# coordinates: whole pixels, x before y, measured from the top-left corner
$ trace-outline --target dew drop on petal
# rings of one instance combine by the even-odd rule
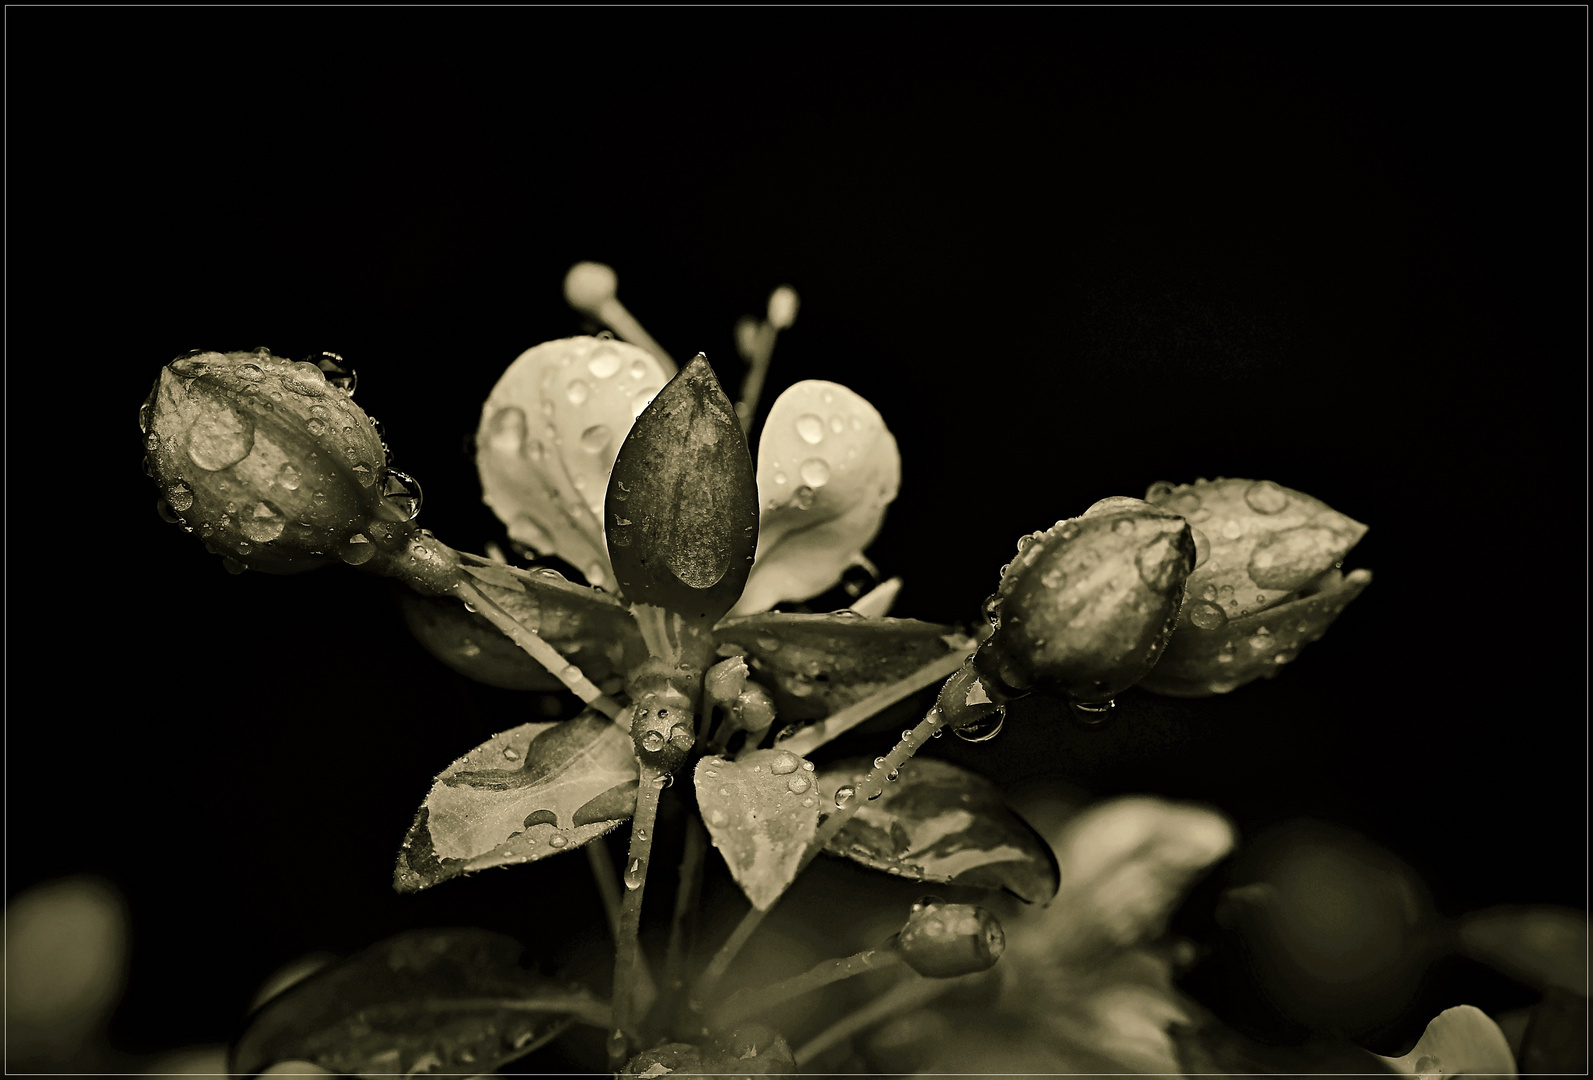
[[[556,848],[562,848],[568,845],[568,838],[561,834],[556,834],[548,840],[550,846]]]
[[[1247,488],[1244,497],[1247,504],[1259,514],[1272,514],[1280,512],[1287,507],[1289,500],[1287,493],[1276,484],[1269,481],[1257,481]]]
[[[520,754],[512,747],[505,747],[502,752],[502,756],[507,760],[512,761],[516,761],[520,759]]]
[[[823,459],[813,458],[805,461],[801,466],[799,472],[804,483],[813,488],[823,487],[829,480],[831,472],[829,464]]]
[[[1199,568],[1208,560],[1210,553],[1210,540],[1203,531],[1191,525],[1191,534],[1195,547],[1195,568]]]
[[[810,788],[811,782],[804,776],[799,774],[791,777],[786,785],[791,792],[799,794],[806,792]]]
[[[587,363],[588,370],[595,377],[600,379],[607,378],[613,375],[620,369],[622,362],[617,350],[612,345],[599,345],[593,352]]]
[[[590,393],[590,389],[587,383],[578,379],[570,382],[566,388],[566,397],[570,403],[577,406],[586,402]]]
[[[180,483],[176,483],[167,493],[167,500],[172,510],[180,513],[186,511],[192,506],[194,499],[192,491]]]
[[[663,749],[665,742],[664,736],[658,731],[650,730],[643,733],[640,740],[643,749],[651,753],[656,753]]]
[[[1224,523],[1221,529],[1221,535],[1225,538],[1231,540],[1238,539],[1242,534],[1242,528],[1237,520],[1231,519]]]
[[[810,413],[802,415],[796,420],[795,425],[798,435],[806,442],[810,444],[816,444],[822,441],[825,431],[824,421],[818,416]]]
[[[599,424],[587,428],[581,435],[580,444],[583,450],[593,454],[601,454],[613,443],[613,432],[607,425]]]
[[[286,526],[286,518],[264,502],[256,503],[252,512],[240,520],[240,526],[249,539],[258,543],[266,543],[279,538]]]
[[[793,493],[792,504],[798,508],[804,510],[811,508],[815,500],[814,490],[808,486],[801,486]]]
[[[1198,629],[1210,631],[1221,628],[1227,621],[1227,617],[1220,607],[1208,601],[1202,601],[1192,606],[1189,611],[1190,620]]]
[[[645,361],[638,359],[632,361],[629,368],[629,373],[632,378],[639,379],[645,378],[649,373],[649,368]]]
[[[188,456],[199,467],[208,471],[218,471],[239,462],[249,455],[253,447],[255,435],[254,423],[248,416],[238,413],[222,401],[205,401],[202,414],[194,421],[189,433]]]
[[[781,751],[774,759],[770,767],[770,773],[777,775],[783,775],[792,773],[797,771],[800,758],[788,751]]]

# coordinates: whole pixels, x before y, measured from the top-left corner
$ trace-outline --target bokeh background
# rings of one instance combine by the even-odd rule
[[[109,883],[130,927],[125,987],[94,1063],[125,1064],[180,1045],[225,1041],[266,976],[306,952],[346,953],[407,926],[477,924],[522,934],[564,959],[595,927],[585,863],[488,874],[409,898],[388,888],[394,852],[435,772],[488,734],[539,715],[536,700],[468,683],[428,657],[405,632],[386,582],[336,568],[294,578],[234,575],[156,513],[133,417],[163,363],[191,348],[339,351],[360,371],[359,402],[385,424],[395,464],[425,485],[423,523],[454,546],[478,550],[499,531],[480,499],[468,445],[488,389],[520,350],[582,329],[560,295],[563,272],[578,259],[613,264],[627,306],[677,358],[704,350],[728,386],[740,381],[731,328],[784,282],[803,297],[796,326],[779,340],[766,401],[801,377],[844,381],[875,403],[901,443],[903,487],[870,556],[907,584],[894,614],[970,624],[1021,534],[1157,480],[1253,475],[1307,491],[1372,528],[1345,567],[1371,567],[1374,583],[1279,679],[1199,702],[1126,693],[1106,730],[1083,731],[1047,702],[1020,701],[994,743],[933,749],[1016,788],[1152,793],[1216,806],[1250,839],[1303,816],[1351,830],[1412,867],[1442,917],[1508,901],[1586,906],[1585,9],[1526,9],[387,9],[7,9],[9,549],[6,896],[74,874]],[[1513,1008],[1531,994],[1470,962],[1449,960],[1369,1030],[1365,1041],[1396,1054],[1447,1004]],[[1190,974],[1192,993],[1244,1030],[1287,1039],[1303,1029],[1220,956]],[[1179,927],[1216,946],[1222,868],[1189,901]]]

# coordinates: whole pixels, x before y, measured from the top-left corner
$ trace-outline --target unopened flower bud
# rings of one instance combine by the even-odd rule
[[[1336,568],[1367,528],[1307,494],[1267,481],[1221,478],[1187,485],[1155,484],[1148,493],[1148,500],[1187,519],[1197,547],[1197,567],[1189,577],[1182,614],[1159,665],[1144,682],[1145,689],[1176,696],[1200,696],[1227,692],[1260,677],[1272,677],[1306,645],[1319,638],[1337,615],[1371,580],[1370,572],[1360,569],[1343,576]]]
[[[705,674],[703,682],[703,694],[706,701],[715,706],[727,708],[733,704],[746,686],[749,670],[744,657],[739,655],[721,660],[710,667]]]
[[[387,496],[392,484],[383,443],[368,415],[315,364],[285,360],[264,349],[249,352],[199,352],[168,363],[140,412],[149,471],[159,484],[166,506],[211,548],[245,567],[271,573],[295,573],[339,561],[406,578],[426,591],[441,592],[452,571],[451,552],[412,524],[414,505],[409,489]]]
[[[975,656],[979,672],[1011,695],[1038,689],[1088,703],[1104,702],[1140,680],[1155,665],[1178,617],[1185,581],[1197,557],[1189,528],[1180,517],[1136,499],[1112,498],[1093,505],[1085,514],[1020,540],[1018,557],[1006,568],[991,608],[994,630]]]
[[[634,704],[631,732],[636,753],[643,764],[671,773],[681,766],[695,743],[695,714],[691,698],[674,684],[674,672],[661,660],[651,659],[629,678],[629,688]]]
[[[756,683],[748,682],[738,694],[734,703],[730,706],[729,713],[732,722],[736,727],[751,732],[766,731],[776,719],[776,708],[772,697],[767,689]]]
[[[999,920],[986,909],[974,905],[937,902],[915,904],[906,924],[895,939],[896,946],[907,965],[920,975],[933,978],[951,978],[987,971],[996,964],[1005,949],[1005,938]]]

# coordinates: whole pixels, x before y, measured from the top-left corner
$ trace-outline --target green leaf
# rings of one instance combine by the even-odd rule
[[[694,777],[698,804],[714,845],[720,850],[738,884],[757,910],[767,910],[794,880],[800,868],[801,857],[816,833],[821,807],[814,779],[813,765],[787,750],[757,750],[734,761],[718,757],[705,757],[698,762]]]
[[[851,613],[813,614],[766,613],[722,622],[714,629],[721,656],[744,654],[756,679],[773,691],[781,722],[820,719],[902,679],[935,659],[963,646],[953,627],[908,619],[867,618]]]
[[[1473,913],[1461,918],[1458,931],[1463,950],[1470,956],[1540,989],[1555,986],[1581,994],[1587,987],[1588,920],[1584,913],[1568,908],[1545,906],[1504,906]]]
[[[414,892],[462,874],[494,866],[530,862],[575,849],[608,832],[633,813],[639,772],[630,739],[618,726],[592,709],[559,723],[528,723],[495,736],[451,764],[437,779],[403,842],[393,880],[399,892]]]
[[[570,582],[553,570],[524,571],[464,555],[464,569],[477,589],[527,628],[535,631],[596,684],[620,678],[647,657],[646,647],[628,608],[610,595]],[[563,684],[479,614],[473,613],[454,597],[423,597],[405,588],[399,598],[411,631],[427,650],[458,673],[489,685],[516,690],[562,690]]]
[[[283,1061],[306,1060],[343,1075],[382,1076],[420,1072],[487,1073],[551,1040],[576,1020],[606,1025],[609,1006],[580,987],[554,981],[521,966],[522,945],[510,937],[475,929],[428,929],[407,932],[382,942],[293,986],[256,1011],[230,1053],[229,1072],[251,1074]]]
[[[917,757],[904,764],[899,776],[878,799],[861,805],[825,850],[879,870],[921,881],[1006,889],[1027,902],[1048,903],[1057,892],[1060,880],[1057,859],[1043,838],[1006,805],[998,788],[983,778],[948,762]],[[818,780],[821,795],[828,803],[839,786],[854,783],[870,770],[867,759],[850,759],[826,768]]]
[[[626,598],[698,619],[716,620],[724,616],[743,593],[758,541],[758,503],[751,458],[741,426],[705,358],[700,354],[680,370],[638,417],[617,456],[609,479],[603,519],[610,561]]]

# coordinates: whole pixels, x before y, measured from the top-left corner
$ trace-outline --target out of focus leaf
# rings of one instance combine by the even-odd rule
[[[291,987],[255,1012],[231,1052],[230,1073],[253,1074],[284,1060],[307,1060],[341,1075],[384,1076],[429,1072],[487,1073],[552,1039],[576,1020],[602,1025],[608,1021],[608,1006],[581,987],[553,981],[521,965],[522,946],[512,938],[478,929],[428,929],[407,932],[382,942]]]
[[[1520,1066],[1523,1073],[1565,1073],[1587,1075],[1589,1064],[1588,1041],[1588,999],[1579,994],[1551,986],[1542,1002],[1533,1009],[1525,1032],[1520,1057]]]
[[[878,799],[864,803],[826,847],[826,851],[877,869],[915,880],[1006,889],[1028,902],[1048,903],[1057,892],[1059,879],[1058,861],[1042,837],[1006,805],[996,785],[953,764],[930,758],[913,758]],[[827,803],[840,785],[853,784],[870,770],[866,758],[836,762],[821,774],[818,788]]]
[[[508,528],[510,536],[542,553],[557,555],[578,568],[594,586],[613,587],[613,577],[604,540],[603,504],[614,459],[636,418],[669,379],[653,354],[625,342],[589,337],[576,337],[543,343],[521,354],[504,373],[485,402],[477,437],[477,463],[485,502]]]
[[[551,569],[525,571],[465,556],[464,571],[472,576],[472,585],[527,628],[536,632],[596,684],[620,677],[647,658],[647,650],[628,608],[610,595],[570,582]],[[516,690],[561,690],[564,685],[481,615],[467,610],[456,597],[423,597],[405,588],[399,598],[411,631],[427,650],[457,672],[489,685]]]
[[[805,600],[832,587],[878,533],[886,508],[896,495],[900,484],[900,457],[895,440],[877,410],[863,397],[837,383],[806,379],[788,388],[771,407],[757,451],[757,484],[760,513],[759,541],[752,573],[733,613],[743,615],[765,610],[784,600]]]
[[[1555,986],[1581,994],[1587,988],[1588,919],[1584,913],[1571,909],[1547,906],[1503,906],[1473,913],[1460,920],[1458,934],[1466,954],[1540,989]]]
[[[1437,1080],[1458,1075],[1506,1078],[1510,1080],[1517,1076],[1517,1068],[1505,1036],[1496,1023],[1479,1009],[1467,1004],[1445,1010],[1430,1022],[1413,1049],[1400,1057],[1378,1057],[1399,1073],[1417,1076],[1424,1080]]]
[[[572,720],[554,723],[528,723],[496,735],[450,765],[437,779],[403,842],[393,880],[399,892],[414,892],[459,875],[493,866],[530,862],[576,848],[606,833],[633,813],[639,773],[631,741],[611,720],[589,709]]]
[[[723,621],[714,629],[720,655],[745,654],[755,678],[773,691],[781,722],[821,719],[903,678],[933,660],[961,647],[953,627],[907,619],[867,618],[848,612],[825,614],[768,613]]]
[[[821,810],[812,765],[788,750],[756,750],[734,761],[718,757],[704,757],[698,763],[694,777],[698,803],[714,846],[721,851],[737,883],[757,910],[767,910],[798,874],[802,855],[815,835]]]
[[[1169,1030],[1181,1071],[1188,1077],[1252,1077],[1258,1074],[1313,1076],[1395,1074],[1387,1061],[1351,1043],[1320,1040],[1292,1046],[1265,1045],[1245,1037],[1221,1024],[1209,1016],[1192,1009],[1192,1022],[1173,1024]]]

